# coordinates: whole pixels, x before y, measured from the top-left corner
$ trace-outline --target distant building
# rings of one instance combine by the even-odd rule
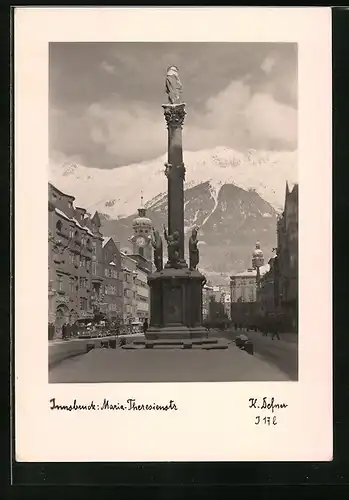
[[[132,226],[133,230],[133,234],[130,240],[133,246],[132,253],[133,258],[135,258],[139,264],[139,266],[147,272],[151,272],[153,266],[152,257],[153,251],[151,242],[152,224],[151,220],[146,215],[146,210],[143,206],[143,198],[141,198],[141,208],[138,209],[138,216],[134,220]]]
[[[153,267],[153,261],[152,257],[153,251],[151,242],[152,222],[146,215],[146,210],[143,206],[143,197],[141,197],[141,208],[138,209],[138,215],[134,220],[132,226],[133,234],[130,240],[133,246],[130,258],[136,262],[135,291],[136,308],[134,312],[134,317],[133,321],[138,322],[143,322],[147,318],[149,321],[150,311],[150,293],[147,278]]]
[[[121,267],[121,254],[114,241],[110,236],[106,238],[103,238],[102,249],[104,269],[103,294],[103,301],[105,305],[105,312],[108,320],[113,321],[118,321],[122,322],[123,316],[123,285]]]
[[[257,269],[250,268],[242,272],[237,273],[230,277],[231,289],[231,303],[242,302],[256,302],[257,298],[257,284],[256,280],[257,276]],[[260,276],[262,277],[265,273],[269,271],[269,263],[260,267]]]
[[[263,277],[269,270],[269,264],[264,265],[264,255],[257,241],[256,247],[252,254],[252,267],[235,274],[230,277],[230,287],[231,303],[230,310],[231,312],[230,317],[233,322],[245,325],[252,325],[255,321],[256,316],[259,309],[257,302],[258,299],[257,292],[258,287]]]

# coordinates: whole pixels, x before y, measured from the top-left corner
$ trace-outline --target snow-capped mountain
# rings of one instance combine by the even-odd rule
[[[78,164],[59,165],[51,162],[49,170],[49,180],[59,189],[75,196],[77,205],[84,206],[90,211],[97,210],[112,219],[126,217],[136,212],[140,202],[140,196],[142,191],[145,204],[150,206],[167,191],[167,180],[164,174],[164,163],[166,159],[165,155],[154,160],[112,169],[87,168]],[[295,152],[264,152],[252,150],[246,154],[223,147],[218,147],[212,150],[205,150],[194,152],[184,152],[184,161],[186,165],[186,175],[185,190],[209,181],[209,188],[213,198],[216,202],[221,188],[224,184],[232,184],[246,190],[252,189],[277,210],[283,207],[285,184],[287,179],[291,185],[297,180],[297,156]]]
[[[252,253],[256,240],[260,241],[267,262],[276,243],[276,218],[284,203],[286,180],[290,186],[297,181],[297,157],[295,152],[263,152],[251,151],[245,154],[221,147],[211,150],[184,153],[186,168],[185,197],[185,226],[187,234],[194,225],[199,225],[200,253],[200,269],[207,273],[228,273],[250,267]],[[108,170],[89,168],[78,165],[52,166],[50,170],[50,181],[59,189],[76,197],[76,205],[84,206],[90,212],[97,210],[102,214],[103,234],[113,237],[122,247],[130,245],[128,240],[132,234],[132,223],[140,204],[140,197],[142,192],[148,215],[157,229],[167,224],[167,180],[164,174],[165,156],[152,161]]]
[[[200,262],[199,267],[205,272],[228,273],[234,270],[240,270],[251,266],[251,254],[258,239],[268,258],[276,242],[276,224],[277,212],[269,203],[265,201],[253,190],[247,191],[230,184],[223,185],[216,199],[213,195],[209,181],[185,190],[185,221],[186,233],[185,252],[187,253],[189,231],[195,225],[199,225],[200,253]],[[103,220],[103,233],[112,237],[119,242],[121,247],[129,246],[128,240],[132,233],[132,224],[135,214],[126,218],[115,220]],[[151,218],[153,225],[161,230],[164,224],[167,225],[167,196],[165,195],[147,209],[147,216]]]

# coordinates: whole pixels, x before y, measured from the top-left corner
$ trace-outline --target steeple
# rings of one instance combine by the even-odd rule
[[[133,221],[132,228],[133,226],[133,235],[131,239],[133,243],[133,255],[140,255],[146,259],[147,261],[151,262],[152,258],[151,233],[152,226],[152,222],[147,216],[145,206],[144,208],[143,192],[141,192],[140,203],[140,208],[138,208],[138,215]]]
[[[140,206],[140,208],[138,208],[138,213],[139,217],[146,217],[146,209],[144,208],[143,201],[143,191],[141,191]]]

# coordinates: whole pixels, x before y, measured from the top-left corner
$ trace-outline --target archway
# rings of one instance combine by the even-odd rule
[[[61,304],[57,307],[56,314],[55,326],[56,334],[60,335],[61,336],[62,331],[62,327],[67,321],[68,323],[69,315],[69,310],[67,306],[63,304]]]

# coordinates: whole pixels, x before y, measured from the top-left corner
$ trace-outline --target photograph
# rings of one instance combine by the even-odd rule
[[[298,382],[298,168],[298,140],[298,44],[289,42],[50,42],[48,46],[48,154],[48,383],[189,382]]]

